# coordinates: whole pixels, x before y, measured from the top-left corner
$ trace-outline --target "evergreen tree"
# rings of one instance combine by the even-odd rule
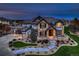
[[[37,40],[37,30],[36,30],[32,28],[31,31],[31,39],[34,44]]]

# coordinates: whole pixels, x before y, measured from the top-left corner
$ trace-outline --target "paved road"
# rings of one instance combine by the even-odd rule
[[[2,37],[0,37],[0,56],[10,56],[11,55],[12,56],[13,55],[9,48],[8,47],[8,42],[12,40],[13,38],[14,37],[10,34]]]

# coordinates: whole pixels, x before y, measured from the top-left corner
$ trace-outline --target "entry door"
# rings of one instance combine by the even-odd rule
[[[49,32],[49,36],[53,36],[53,29],[50,29]]]

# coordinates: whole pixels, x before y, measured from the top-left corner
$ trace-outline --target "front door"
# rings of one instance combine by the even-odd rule
[[[53,29],[50,29],[49,32],[49,36],[53,36]]]
[[[52,40],[54,36],[53,32],[54,34],[54,30],[53,29],[49,29],[51,30],[48,30],[48,38]]]

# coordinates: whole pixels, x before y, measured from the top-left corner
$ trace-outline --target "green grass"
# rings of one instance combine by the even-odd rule
[[[79,37],[75,35],[70,34],[69,29],[68,27],[64,27],[66,28],[64,29],[66,34],[69,36],[78,43],[78,45],[76,46],[65,46],[61,47],[55,54],[52,55],[59,56],[78,56],[79,55]]]
[[[26,43],[18,41],[17,41],[13,43],[12,46],[18,48],[29,46],[36,46],[38,44]]]

